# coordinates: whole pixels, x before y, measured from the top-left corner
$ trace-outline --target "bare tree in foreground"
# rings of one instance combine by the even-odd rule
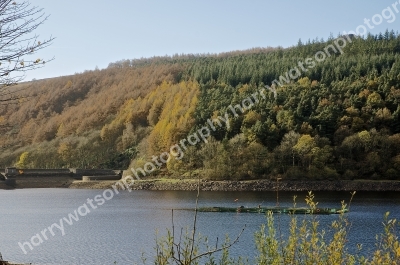
[[[31,5],[28,1],[24,1],[20,2],[11,0],[0,0],[0,105],[18,99],[17,91],[12,87],[23,80],[25,76],[25,72],[31,70],[38,68],[43,67],[46,61],[44,59],[34,57],[36,52],[50,45],[54,39],[53,37],[43,40],[39,40],[39,36],[34,33],[37,28],[47,20],[48,16],[46,16],[42,9]]]
[[[240,258],[236,261],[229,257],[229,249],[235,244],[239,242],[239,239],[244,231],[246,224],[235,239],[231,243],[227,237],[223,244],[218,244],[218,237],[215,246],[210,246],[207,239],[198,235],[196,238],[197,227],[198,205],[200,190],[200,177],[197,184],[197,192],[193,225],[193,229],[190,234],[187,230],[185,234],[182,228],[178,238],[175,234],[175,227],[173,217],[173,209],[172,212],[172,233],[169,229],[167,236],[161,239],[156,239],[156,258],[153,264],[160,265],[197,265],[202,264],[209,265],[213,265],[217,264],[214,255],[215,253],[222,252],[222,254],[218,263],[221,264],[234,264],[242,265],[242,259]],[[204,241],[203,249],[200,249],[201,242]],[[208,261],[202,259],[208,257]]]

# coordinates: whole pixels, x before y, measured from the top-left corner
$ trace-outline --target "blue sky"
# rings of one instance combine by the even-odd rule
[[[304,41],[318,37],[326,39],[332,32],[335,37],[344,31],[356,30],[359,25],[364,25],[364,18],[370,19],[378,13],[383,20],[379,25],[369,24],[375,27],[368,32],[375,33],[382,32],[388,29],[400,32],[400,14],[391,7],[395,15],[388,19],[390,13],[381,14],[384,9],[396,2],[395,0],[367,1],[363,0],[322,2],[314,0],[304,1],[274,1],[270,0],[236,1],[219,0],[185,1],[181,0],[155,1],[117,0],[113,1],[97,0],[73,0],[65,1],[31,0],[32,5],[42,7],[50,17],[36,32],[43,40],[51,35],[57,38],[52,45],[38,53],[37,57],[47,59],[55,56],[55,60],[40,69],[27,73],[26,81],[72,74],[95,69],[96,65],[101,69],[107,67],[110,62],[126,59],[187,53],[216,53],[255,47],[279,46],[288,47],[296,44],[300,38]],[[397,6],[400,11],[400,3]]]

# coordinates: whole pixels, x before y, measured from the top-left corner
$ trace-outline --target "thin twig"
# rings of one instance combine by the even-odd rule
[[[233,242],[225,246],[221,247],[217,249],[211,250],[204,253],[200,254],[192,259],[190,260],[193,261],[204,256],[216,253],[229,248],[231,247],[239,241],[239,239],[244,231],[246,227],[246,225],[245,224],[241,231],[238,235]]]
[[[172,208],[172,243],[173,243],[171,247],[171,253],[173,257],[174,255],[174,243],[175,239],[174,232],[174,213]]]
[[[195,213],[193,225],[192,238],[191,249],[189,257],[190,260],[192,260],[193,253],[194,249],[194,244],[196,229],[197,220],[198,210],[198,204],[200,189],[200,176],[198,176],[197,194],[196,198],[195,209]]]

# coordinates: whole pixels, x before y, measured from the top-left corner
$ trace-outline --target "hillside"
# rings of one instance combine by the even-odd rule
[[[17,88],[22,99],[7,105],[0,105],[0,146],[0,168],[16,164],[20,168],[57,168],[66,167],[127,169],[155,165],[151,173],[174,177],[192,177],[197,175],[211,179],[254,179],[280,176],[289,179],[309,178],[314,179],[400,179],[400,35],[387,31],[382,34],[369,36],[364,39],[352,37],[352,41],[343,48],[343,53],[333,51],[334,39],[309,41],[290,48],[262,48],[218,54],[180,55],[113,62],[107,69],[90,71],[69,76],[22,83]],[[331,51],[326,59],[319,62],[314,55],[331,45]],[[210,135],[207,139],[189,138],[203,129],[208,126]],[[171,159],[166,164],[155,162],[162,152],[170,152]],[[265,85],[271,86],[276,79],[282,86],[273,85],[271,90],[265,89]],[[307,62],[308,69],[302,71],[299,62]],[[248,108],[241,113],[239,106]],[[180,142],[187,139],[186,147]],[[313,58],[313,66],[307,58]],[[297,77],[289,79],[287,74]]]

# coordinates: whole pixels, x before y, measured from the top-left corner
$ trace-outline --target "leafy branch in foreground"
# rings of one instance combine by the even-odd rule
[[[267,223],[262,225],[260,231],[256,232],[255,239],[257,249],[259,253],[256,259],[256,264],[260,265],[281,264],[303,265],[306,264],[321,264],[340,265],[344,264],[381,265],[381,264],[394,265],[400,264],[400,247],[396,231],[398,225],[396,219],[388,219],[389,213],[386,213],[384,219],[384,233],[376,237],[378,241],[377,248],[370,258],[358,253],[351,253],[348,248],[349,239],[348,235],[352,225],[344,211],[347,206],[342,200],[342,212],[337,219],[332,222],[329,232],[320,228],[318,219],[316,215],[306,216],[303,221],[299,222],[297,216],[293,215],[291,217],[288,234],[285,240],[277,236],[275,220],[272,213],[267,213]],[[305,200],[311,209],[317,205],[314,199],[314,195],[310,192]],[[349,208],[355,192],[353,192],[350,199]],[[358,243],[358,252],[362,246]]]
[[[282,237],[277,238],[274,217],[271,211],[267,215],[267,223],[262,225],[260,231],[256,232],[255,238],[256,244],[259,254],[256,260],[258,264],[350,264],[354,264],[354,256],[349,255],[346,248],[347,234],[351,226],[344,213],[347,205],[342,201],[342,212],[339,216],[338,220],[333,221],[331,227],[334,235],[329,238],[326,237],[326,231],[320,229],[319,222],[316,215],[307,216],[299,223],[297,216],[291,215],[289,227],[289,233],[286,240],[282,240]],[[306,202],[311,210],[315,209],[318,203],[314,201],[314,196],[310,191],[306,198]],[[351,193],[353,198],[355,193]]]

